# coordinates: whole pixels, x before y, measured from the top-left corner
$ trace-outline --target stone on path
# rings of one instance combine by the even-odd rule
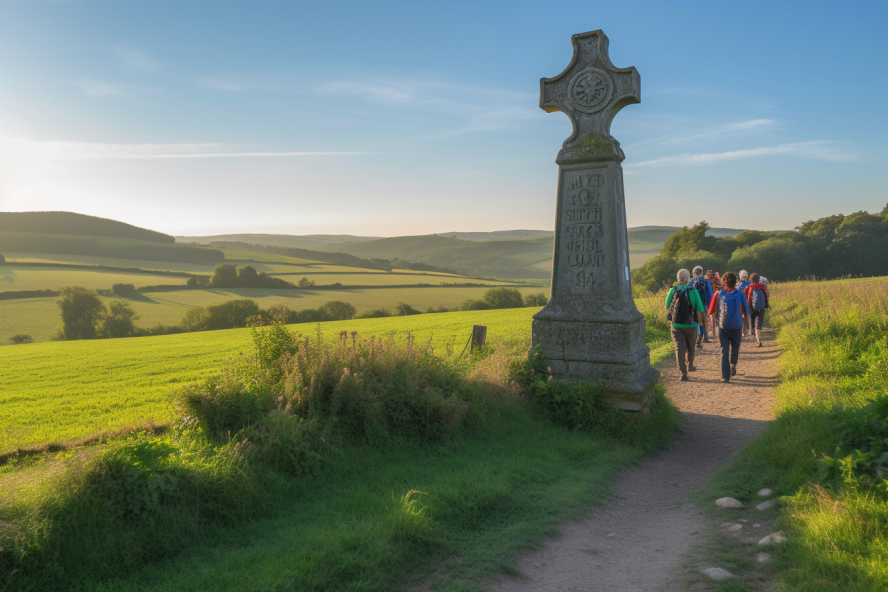
[[[760,563],[766,563],[771,561],[773,557],[769,554],[764,552],[760,552],[755,555],[755,557],[756,561]]]
[[[773,544],[782,543],[787,541],[786,535],[781,531],[774,533],[770,534],[763,538],[758,542],[758,545]]]
[[[551,297],[546,306],[532,318],[532,347],[545,357],[553,379],[575,382],[603,380],[607,404],[618,409],[647,412],[659,372],[650,366],[650,353],[645,341],[645,318],[635,305],[631,289],[626,214],[621,163],[626,156],[610,132],[611,121],[624,106],[640,102],[640,75],[634,67],[616,68],[608,57],[608,38],[600,30],[572,35],[573,57],[566,69],[555,77],[540,79],[540,107],[547,112],[562,111],[571,121],[573,132],[555,158],[559,168]]]
[[[745,508],[744,504],[734,498],[728,497],[724,497],[716,500],[715,505],[720,508],[739,509]]]
[[[774,506],[774,500],[768,500],[755,505],[756,509],[760,511],[764,511],[769,509]]]
[[[758,491],[758,495],[761,497],[770,497],[773,493],[772,489],[768,488],[764,488]]]
[[[743,525],[737,523],[731,522],[727,522],[720,525],[720,528],[728,532],[737,532],[743,529]]]
[[[711,579],[720,582],[724,582],[731,579],[735,579],[739,577],[724,569],[716,567],[702,569],[699,571]]]

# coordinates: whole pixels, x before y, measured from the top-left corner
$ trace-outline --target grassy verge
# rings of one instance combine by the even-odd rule
[[[177,428],[159,436],[143,433],[98,449],[74,450],[0,477],[0,589],[145,590],[391,590],[423,582],[440,591],[476,590],[479,582],[498,572],[509,571],[517,550],[538,543],[556,524],[607,493],[615,470],[665,441],[676,427],[677,414],[660,393],[650,415],[627,416],[599,406],[601,390],[592,385],[569,388],[541,380],[540,363],[522,361],[526,342],[486,348],[470,359],[443,357],[408,335],[401,343],[336,335],[331,346],[322,346],[323,334],[297,341],[272,329],[256,331],[256,355],[237,358],[218,375],[182,390],[176,398]]]
[[[781,382],[777,389],[777,418],[758,439],[741,452],[736,460],[714,478],[707,491],[707,499],[729,496],[753,503],[758,489],[769,486],[780,496],[776,529],[786,531],[790,542],[767,549],[776,559],[766,568],[753,566],[748,557],[737,561],[748,569],[750,586],[764,573],[778,579],[786,592],[815,592],[822,591],[873,592],[888,589],[888,480],[888,408],[888,388],[884,379],[888,370],[888,280],[882,277],[870,280],[850,280],[818,283],[804,282],[782,284],[774,290],[772,324],[778,328],[778,339],[783,352],[780,365]],[[755,589],[735,581],[723,590]],[[761,549],[743,549],[738,552],[750,555]]]
[[[230,357],[248,352],[252,348],[249,329],[229,330],[137,338],[41,343],[0,347],[0,367],[11,370],[0,374],[0,454],[19,448],[89,437],[100,432],[114,432],[125,426],[169,422],[174,416],[169,400],[172,390],[191,381],[205,379]],[[361,337],[411,333],[418,341],[433,339],[433,344],[444,357],[458,354],[465,344],[474,324],[488,325],[488,341],[516,347],[529,341],[531,318],[538,308],[445,313],[321,323],[322,330],[329,339],[344,331],[357,330]],[[660,301],[637,300],[647,320],[647,343],[652,348],[652,361],[670,353],[668,332]],[[291,325],[292,331],[313,334],[317,324]]]

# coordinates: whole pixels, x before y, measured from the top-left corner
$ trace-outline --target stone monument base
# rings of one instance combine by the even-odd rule
[[[644,322],[643,317],[632,323],[605,323],[582,321],[565,321],[545,319],[535,319],[532,324],[532,344],[544,357],[554,379],[574,382],[603,381],[605,389],[606,403],[613,408],[632,411],[647,411],[653,396],[653,386],[660,373],[650,366],[650,352],[644,341]]]

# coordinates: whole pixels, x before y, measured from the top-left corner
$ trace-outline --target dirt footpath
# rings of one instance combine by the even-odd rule
[[[562,535],[537,550],[527,552],[518,559],[517,566],[527,579],[507,577],[486,587],[491,592],[546,592],[550,591],[619,592],[679,592],[687,589],[687,573],[681,571],[692,548],[706,539],[713,527],[689,499],[689,494],[703,487],[712,473],[722,467],[772,419],[773,389],[777,381],[776,360],[778,353],[771,333],[763,334],[764,347],[756,348],[754,341],[743,340],[737,374],[728,385],[721,382],[719,346],[711,341],[698,354],[690,382],[681,382],[674,362],[660,366],[668,396],[681,412],[682,430],[670,448],[647,458],[639,465],[625,470],[618,479],[612,499],[593,510],[586,519],[564,524],[561,529]]]

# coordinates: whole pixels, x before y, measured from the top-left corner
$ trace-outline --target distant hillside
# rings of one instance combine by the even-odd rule
[[[259,234],[229,234],[205,236],[175,236],[177,242],[188,242],[208,245],[212,243],[241,243],[313,250],[330,251],[330,245],[373,240],[381,237],[370,237],[347,235],[309,235]]]
[[[124,238],[161,243],[174,243],[175,239],[169,235],[131,225],[123,222],[70,212],[0,212],[0,232],[10,232],[44,234],[79,235]]]
[[[502,231],[480,232],[451,232],[437,233],[440,236],[468,241],[484,241],[507,240],[529,240],[554,236],[554,231],[548,230],[506,230]]]
[[[258,249],[257,245],[267,245],[263,250],[346,265],[366,266],[371,258],[370,267],[388,263],[394,267],[411,268],[412,263],[431,269],[445,269],[469,276],[494,277],[516,279],[550,279],[555,234],[551,231],[535,230],[508,230],[489,232],[451,232],[427,235],[380,238],[346,235],[316,235],[304,236],[260,234],[222,235],[232,237],[243,237],[242,241],[224,240],[210,240],[218,237],[176,237],[182,241],[191,241],[212,246],[245,249]],[[628,229],[629,250],[635,266],[656,255],[667,239],[681,227],[671,226],[644,226]],[[740,233],[741,229],[713,228],[709,233],[715,236],[734,236]],[[349,257],[363,259],[363,263],[349,261]]]

